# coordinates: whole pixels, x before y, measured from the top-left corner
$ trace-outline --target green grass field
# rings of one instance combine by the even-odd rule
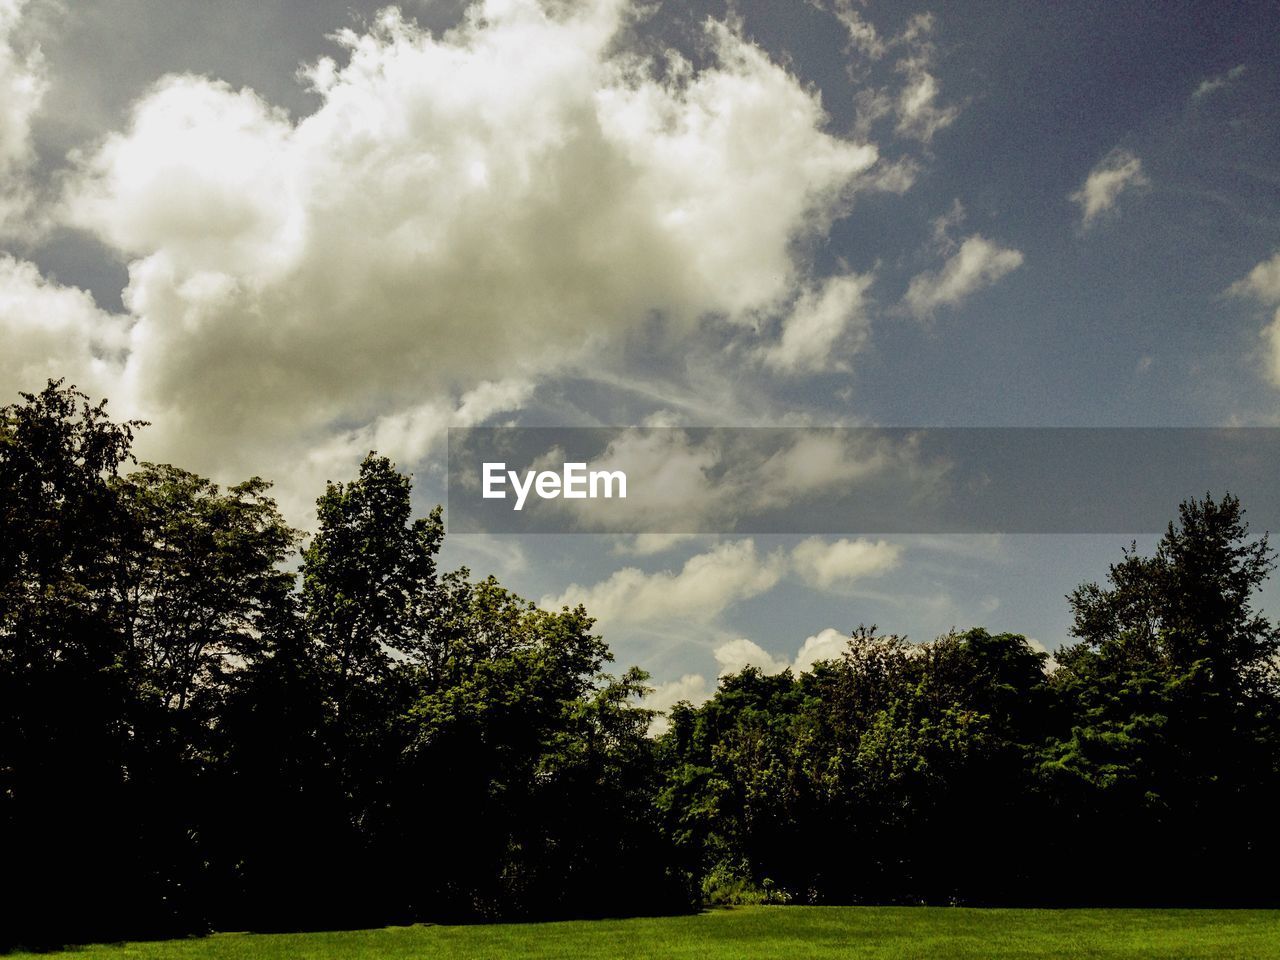
[[[13,954],[9,957],[78,957],[108,960],[225,960],[274,960],[280,958],[375,960],[455,958],[573,958],[577,960],[648,958],[703,960],[751,960],[755,958],[1101,958],[1280,958],[1280,911],[1112,910],[1031,910],[916,908],[743,907],[684,917],[527,924],[403,927],[356,931],[276,935],[220,934],[200,939],[93,946],[56,954]]]

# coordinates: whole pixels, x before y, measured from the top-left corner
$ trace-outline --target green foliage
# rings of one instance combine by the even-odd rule
[[[1185,502],[1150,558],[1131,550],[1109,570],[1107,587],[1087,583],[1069,596],[1079,644],[1061,653],[1053,685],[1069,709],[1070,729],[1044,751],[1040,774],[1061,828],[1055,841],[1081,898],[1110,898],[1137,889],[1153,903],[1210,896],[1224,902],[1261,895],[1240,865],[1271,862],[1280,849],[1258,819],[1280,799],[1280,762],[1275,745],[1280,728],[1280,630],[1253,609],[1253,598],[1275,564],[1267,538],[1250,538],[1238,499]],[[1121,843],[1137,855],[1100,876],[1090,867],[1105,850]]]
[[[708,890],[762,889],[766,879],[777,885],[777,895],[803,902],[952,899],[962,875],[970,897],[996,897],[1013,878],[997,869],[1018,859],[1010,841],[987,842],[983,862],[956,872],[953,858],[978,854],[970,838],[997,820],[1003,832],[1026,815],[1010,801],[1023,790],[1027,755],[1044,737],[1046,689],[1043,660],[1021,637],[972,631],[914,647],[901,638],[858,628],[843,656],[797,678],[788,672],[769,678],[752,669],[724,679],[716,696],[701,708],[678,707],[660,746],[666,786],[661,799],[670,829],[684,853],[686,869],[702,875]]]
[[[28,881],[8,899],[0,945],[236,926],[343,924],[369,920],[605,913],[624,901],[641,910],[683,906],[654,813],[651,714],[634,704],[646,692],[644,672],[603,673],[611,655],[584,610],[543,611],[487,579],[436,570],[443,529],[440,511],[413,518],[410,480],[372,453],[350,484],[330,484],[318,503],[319,530],[302,553],[300,590],[287,566],[297,542],[259,478],[226,488],[174,466],[149,464],[123,476],[135,424],[116,425],[75,390],[53,383],[0,418],[0,844],[9,856],[10,875]]]
[[[704,705],[676,704],[664,735],[650,739],[644,671],[605,672],[613,657],[586,609],[543,610],[489,579],[437,569],[444,528],[439,509],[415,519],[410,478],[371,453],[352,482],[329,484],[317,503],[318,530],[302,551],[260,478],[225,487],[173,466],[146,464],[126,473],[135,423],[116,424],[75,389],[53,383],[0,412],[0,843],[7,865],[0,945],[249,928],[336,926],[453,919],[539,918],[685,910],[696,903],[1275,903],[1280,893],[1258,880],[1280,857],[1273,821],[1280,794],[1280,630],[1253,606],[1275,558],[1266,538],[1250,538],[1236,499],[1188,501],[1150,558],[1129,549],[1101,586],[1087,583],[1069,596],[1078,643],[1050,660],[1019,635],[974,629],[918,644],[858,627],[842,655],[800,674],[748,670],[726,677]]]
[[[347,485],[330,483],[317,504],[319,531],[303,553],[302,596],[306,618],[315,641],[333,662],[339,680],[336,694],[340,710],[359,684],[375,683],[390,671],[393,656],[402,656],[421,648],[439,606],[435,588],[436,557],[444,533],[439,509],[426,518],[411,519],[410,479],[398,473],[389,460],[371,454],[362,462],[358,479]]]

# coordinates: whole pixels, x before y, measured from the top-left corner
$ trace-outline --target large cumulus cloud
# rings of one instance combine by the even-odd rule
[[[313,114],[295,120],[254,94],[202,76],[168,76],[136,103],[126,128],[78,156],[64,197],[63,216],[119,252],[129,263],[127,356],[117,388],[131,408],[157,422],[149,442],[168,457],[206,469],[262,469],[263,459],[295,464],[316,452],[353,449],[364,436],[404,437],[411,455],[481,389],[491,409],[497,397],[518,401],[530,381],[659,322],[666,337],[686,337],[708,316],[732,325],[758,326],[762,314],[782,315],[814,281],[796,242],[825,232],[877,161],[875,147],[832,135],[816,94],[723,23],[706,25],[707,66],[697,69],[674,53],[656,60],[624,51],[617,40],[636,12],[620,0],[555,5],[529,0],[481,0],[454,30],[435,36],[389,8],[365,32],[341,32],[342,57],[310,65],[304,76],[321,100]]]

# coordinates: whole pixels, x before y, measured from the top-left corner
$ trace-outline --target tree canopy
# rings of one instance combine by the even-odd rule
[[[1280,893],[1261,878],[1279,853],[1270,823],[1280,792],[1280,630],[1255,605],[1275,559],[1266,537],[1252,537],[1234,497],[1187,500],[1150,557],[1130,548],[1105,576],[1070,593],[1076,643],[1049,657],[1018,635],[973,628],[921,643],[859,626],[842,655],[801,673],[736,672],[704,704],[677,703],[655,737],[643,670],[610,671],[612,656],[586,609],[544,610],[468,570],[441,571],[442,512],[414,517],[410,478],[372,452],[352,480],[326,486],[311,538],[288,527],[259,477],[226,488],[175,466],[133,462],[131,444],[140,422],[117,423],[76,389],[56,382],[0,410],[0,844],[7,864],[0,947],[233,929],[300,928],[429,920],[566,917],[692,909],[701,903],[1276,903]]]

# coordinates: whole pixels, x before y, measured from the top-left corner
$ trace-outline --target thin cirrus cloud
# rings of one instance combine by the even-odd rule
[[[1197,85],[1191,95],[1191,99],[1196,102],[1201,101],[1220,90],[1224,89],[1239,79],[1246,71],[1246,65],[1240,64],[1221,74],[1206,78]]]
[[[1113,213],[1122,194],[1150,187],[1150,181],[1143,169],[1142,161],[1130,151],[1119,149],[1113,151],[1091,170],[1081,188],[1070,195],[1069,199],[1081,208],[1081,230],[1088,230],[1107,214]]]
[[[808,369],[821,363],[792,329],[857,349],[862,278],[827,283],[813,276],[796,240],[822,236],[859,190],[905,186],[900,176],[880,177],[875,145],[831,134],[817,94],[728,25],[707,24],[708,63],[698,69],[671,53],[663,62],[618,48],[617,38],[637,13],[628,2],[601,0],[565,9],[528,0],[480,0],[457,27],[437,36],[390,8],[365,30],[338,33],[343,55],[312,64],[304,74],[320,106],[296,120],[252,91],[188,73],[163,77],[135,103],[124,127],[75,155],[59,210],[62,221],[91,234],[129,265],[122,315],[100,310],[78,290],[54,303],[55,284],[13,264],[11,298],[65,312],[40,323],[102,330],[58,348],[40,325],[16,326],[5,366],[16,377],[54,368],[113,397],[117,409],[153,420],[143,453],[228,475],[249,470],[307,481],[370,440],[391,443],[391,456],[410,460],[467,411],[519,404],[532,384],[663,317],[669,337],[691,336],[708,314],[746,331],[780,310],[782,339],[764,358],[777,370]],[[14,0],[0,0],[0,11],[12,21],[21,8]],[[741,230],[741,213],[750,209],[753,229]],[[22,118],[11,102],[5,118]]]

